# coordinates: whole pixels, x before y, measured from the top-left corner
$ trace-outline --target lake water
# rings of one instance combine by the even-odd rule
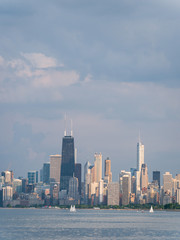
[[[70,213],[69,210],[49,209],[0,209],[0,239],[7,240],[36,240],[41,239],[45,240],[49,239],[58,240],[72,239],[76,240],[83,239],[104,239],[139,240],[160,240],[180,240],[180,212],[155,211],[153,214],[146,211],[144,213],[135,211],[115,210],[78,210],[74,213]]]

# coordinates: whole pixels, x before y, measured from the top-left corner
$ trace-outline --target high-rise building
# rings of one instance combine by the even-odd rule
[[[81,164],[80,163],[76,163],[75,165],[75,169],[74,178],[75,176],[78,180],[78,190],[80,197],[81,195]]]
[[[4,185],[5,180],[4,182],[4,176],[0,176],[0,188],[3,184]]]
[[[136,170],[138,169],[134,168],[130,168],[131,176],[131,177],[136,176]]]
[[[28,182],[29,186],[30,184],[34,184],[38,183],[38,171],[29,171],[28,174]]]
[[[158,182],[159,188],[160,190],[160,171],[153,171],[153,181],[157,181]]]
[[[43,183],[48,184],[50,183],[50,163],[48,162],[49,163],[44,163],[43,166]]]
[[[74,176],[75,168],[75,158],[74,153],[75,155],[74,146],[74,138],[71,134],[71,136],[66,136],[66,134],[63,138],[62,145],[62,155],[61,172],[60,189],[61,190],[67,190],[68,192],[69,184],[69,179],[73,177]]]
[[[144,165],[144,146],[141,141],[139,137],[139,140],[137,144],[137,169],[135,173],[137,174],[135,174],[136,176],[136,194],[139,194],[141,189],[141,168],[143,163]]]
[[[104,188],[103,187],[104,181],[101,179],[99,183],[99,204],[102,204],[103,202],[103,190]]]
[[[117,182],[110,182],[108,185],[108,192],[107,201],[107,205],[119,205],[119,183]]]
[[[180,188],[177,189],[176,197],[176,201],[179,205],[180,203]]]
[[[131,172],[128,172],[124,170],[121,170],[120,174],[119,175],[119,179],[120,189],[120,193],[123,193],[122,186],[122,180],[124,179],[122,179],[124,175],[127,175],[129,177],[128,180],[129,181],[128,184],[128,191],[130,195],[131,191]]]
[[[108,177],[108,183],[111,182],[112,182],[112,178],[111,165],[111,161],[108,157],[105,161],[105,177]]]
[[[122,178],[122,205],[127,205],[129,204],[130,192],[129,190],[130,188],[131,177],[128,175],[123,175]]]
[[[87,204],[88,204],[89,192],[89,188],[91,181],[91,173],[90,168],[91,164],[89,162],[86,162],[85,166],[84,164],[84,203]]]
[[[165,172],[167,173],[163,174],[163,183],[164,193],[170,193],[171,197],[172,195],[172,181],[173,183],[172,178],[172,174],[168,173],[170,172]]]
[[[141,189],[143,190],[147,190],[148,186],[148,173],[147,164],[144,164],[143,162],[141,169]]]
[[[131,193],[135,194],[136,192],[136,178],[137,177],[133,176],[131,178]]]
[[[179,188],[180,190],[180,174],[176,174],[175,178],[177,181],[177,188]]]
[[[22,192],[25,193],[27,192],[28,179],[26,178],[21,178],[22,182]]]
[[[21,193],[22,191],[22,180],[18,179],[13,179],[13,193]]]
[[[94,156],[94,160],[95,174],[95,182],[99,183],[99,182],[102,178],[102,155],[101,153],[97,154],[99,153],[95,153]]]
[[[10,171],[4,171],[0,174],[3,176],[4,176],[4,181],[6,185],[13,183],[12,182],[12,172]]]
[[[136,195],[139,194],[140,190],[140,171],[136,171],[135,173],[137,174],[135,174],[136,180]]]
[[[141,169],[143,162],[144,164],[144,146],[139,139],[139,142],[137,144],[137,171],[140,171],[141,173]]]
[[[61,155],[57,154],[55,155],[50,155],[50,182],[53,183],[60,183],[60,179],[61,163],[61,159],[62,159]]]
[[[3,187],[3,201],[7,201],[12,200],[13,196],[13,188],[10,186],[5,186],[7,187]]]
[[[69,198],[73,198],[71,199],[75,200],[75,204],[77,204],[79,199],[78,184],[78,178],[74,177],[73,177],[69,179],[69,190],[68,194]]]

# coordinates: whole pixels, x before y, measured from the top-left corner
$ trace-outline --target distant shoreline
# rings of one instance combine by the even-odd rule
[[[80,210],[92,210],[96,211],[101,210],[109,210],[126,211],[130,211],[143,212],[147,212],[149,211],[148,207],[147,209],[130,209],[132,208],[123,209],[117,208],[119,209],[107,208],[101,208],[97,209],[91,208],[78,208],[78,207],[75,209]],[[17,209],[29,209],[34,210],[39,209],[37,210],[42,209],[42,210],[46,209],[51,210],[51,209],[56,210],[54,209],[59,210],[69,210],[69,208],[53,207],[48,208],[38,207],[16,207],[18,208],[14,207],[0,207],[0,209],[9,209],[7,210],[14,209],[12,210]],[[154,212],[180,212],[180,209],[154,209]]]

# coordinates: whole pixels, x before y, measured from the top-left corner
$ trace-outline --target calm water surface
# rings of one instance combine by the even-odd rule
[[[148,211],[143,213],[134,211],[112,210],[79,210],[75,213],[70,213],[69,210],[49,209],[0,209],[0,239],[7,240],[25,240],[50,239],[57,240],[72,239],[76,240],[83,239],[114,239],[152,240],[154,239],[159,240],[180,240],[180,212],[174,212],[156,211],[151,214]]]

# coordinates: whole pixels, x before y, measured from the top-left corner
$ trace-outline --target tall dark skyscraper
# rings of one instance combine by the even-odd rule
[[[66,134],[63,138],[62,145],[62,158],[61,169],[60,186],[60,190],[64,190],[63,189],[68,191],[69,184],[69,180],[72,176],[73,177],[75,170],[75,164],[74,147],[74,138],[71,134],[71,136],[66,136]]]
[[[49,184],[50,182],[50,163],[44,163],[43,166],[43,183]]]
[[[81,164],[80,163],[76,163],[75,166],[75,173],[74,175],[77,179],[78,177],[78,191],[80,196],[81,194]]]
[[[153,171],[153,180],[154,182],[156,180],[158,183],[160,189],[160,171]]]

